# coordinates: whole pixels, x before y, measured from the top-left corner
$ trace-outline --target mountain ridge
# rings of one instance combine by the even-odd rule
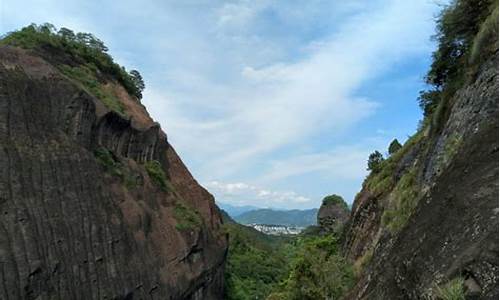
[[[264,224],[273,225],[296,226],[304,227],[316,224],[316,217],[318,209],[314,208],[314,209],[301,210],[297,209],[289,210],[263,209],[259,209],[246,212],[234,218],[238,222],[244,224]]]

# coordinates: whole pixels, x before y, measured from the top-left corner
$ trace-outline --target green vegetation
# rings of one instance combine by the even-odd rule
[[[401,149],[382,162],[379,167],[379,172],[372,172],[365,181],[364,183],[368,188],[374,195],[378,195],[385,194],[391,191],[395,184],[396,184],[394,176],[395,171],[398,164],[401,159],[414,147],[421,142],[424,137],[425,128],[421,128],[418,132],[407,140]]]
[[[478,33],[475,37],[472,46],[470,58],[470,63],[472,64],[477,63],[482,60],[488,55],[492,53],[495,49],[495,40],[498,36],[499,20],[499,4],[496,0],[493,3],[493,8],[490,14],[482,24]]]
[[[232,222],[226,222],[225,227],[226,231],[229,235],[229,249],[225,272],[226,282],[225,299],[231,300],[264,299],[272,290],[276,288],[280,281],[284,280],[288,273],[288,258],[290,246],[286,244],[286,239],[282,237],[265,235],[250,227],[248,227]]]
[[[311,300],[320,299],[339,299],[355,284],[355,278],[353,268],[338,252],[338,243],[336,237],[332,235],[327,236],[301,237],[296,241],[295,248],[295,253],[291,259],[290,263],[291,269],[287,279],[281,283],[278,289],[270,295],[267,299]]]
[[[102,147],[95,150],[94,154],[99,164],[103,166],[107,172],[113,175],[113,176],[117,176],[121,178],[124,176],[123,165],[119,162],[117,158],[112,152],[107,149],[103,147]]]
[[[464,281],[463,278],[458,277],[452,280],[445,284],[446,285],[436,287],[436,295],[437,299],[444,300],[466,300],[463,285]]]
[[[64,74],[80,84],[91,94],[102,101],[109,109],[114,111],[122,115],[125,115],[125,110],[123,105],[116,96],[116,95],[109,90],[104,88],[103,84],[99,82],[95,75],[95,71],[92,70],[93,66],[91,65],[82,65],[74,67],[67,65],[61,65],[60,69]]]
[[[388,148],[388,151],[389,155],[392,155],[398,151],[402,148],[402,146],[397,139],[394,139],[390,144]]]
[[[144,164],[146,170],[149,176],[153,181],[156,184],[164,191],[167,191],[168,189],[167,179],[160,162],[159,162],[155,160],[151,160],[153,161],[149,161]]]
[[[418,192],[416,182],[416,168],[412,168],[400,178],[393,192],[393,198],[390,204],[390,208],[384,211],[382,218],[382,222],[390,231],[394,233],[400,230],[407,222],[418,203]]]
[[[348,209],[348,205],[347,204],[341,196],[334,194],[333,194],[323,198],[322,203],[324,205],[339,205],[345,208],[346,209]]]
[[[462,142],[462,138],[456,134],[452,134],[454,135],[449,136],[446,141],[444,146],[444,150],[443,157],[441,163],[443,165],[447,165],[458,151],[459,148]]]
[[[367,170],[369,170],[375,172],[375,173],[380,171],[384,158],[382,154],[378,151],[374,151],[374,152],[370,154],[368,159],[367,166],[368,164]]]
[[[317,235],[317,230],[311,230],[296,237],[285,237],[265,235],[251,228],[226,220],[225,227],[229,237],[229,250],[226,268],[226,284],[225,299],[245,300],[256,299],[280,299],[284,300],[321,299],[337,299],[353,286],[354,280],[354,270],[339,254],[337,238],[332,235],[323,236]]]
[[[105,168],[106,172],[110,173],[111,175],[119,177],[124,183],[127,188],[135,188],[138,184],[137,176],[123,165],[115,155],[109,150],[103,147],[100,147],[94,151],[94,155],[96,158],[99,164]]]
[[[373,247],[372,247],[365,251],[363,255],[354,262],[353,269],[356,276],[356,277],[360,277],[363,271],[366,267],[371,261],[373,256],[373,251],[374,251]]]
[[[202,224],[202,220],[197,211],[186,206],[181,201],[177,201],[175,205],[174,210],[174,216],[177,221],[176,229],[181,230],[191,230],[201,226]]]
[[[421,197],[418,176],[420,169],[418,159],[429,150],[430,140],[443,129],[453,106],[453,97],[457,90],[474,79],[480,66],[498,50],[498,2],[491,0],[452,0],[439,16],[437,22],[437,33],[434,38],[439,46],[434,53],[431,67],[425,79],[430,88],[421,92],[418,101],[424,115],[418,130],[403,146],[395,138],[388,147],[389,157],[385,158],[379,151],[372,152],[368,160],[368,168],[371,172],[364,182],[364,187],[381,199],[388,199],[388,203],[380,203],[387,206],[382,217],[382,224],[393,234],[399,231],[406,225],[416,208]],[[334,236],[317,236],[318,231],[312,226],[308,233],[287,244],[289,253],[285,267],[290,272],[286,276],[267,298],[267,300],[311,299],[338,299],[353,285],[356,276],[360,275],[373,258],[376,242],[351,266],[337,254],[337,244]],[[459,300],[464,299],[463,279],[457,278],[434,290],[436,299],[451,300]],[[456,154],[462,143],[461,136],[451,135],[445,142],[444,149],[439,163],[447,164]],[[229,299],[250,299],[248,295]],[[335,196],[331,201],[339,201]],[[239,272],[235,268],[231,272]],[[262,299],[260,295],[254,299]],[[272,253],[279,253],[279,249]]]
[[[432,125],[434,133],[441,129],[452,105],[451,100],[454,94],[463,83],[473,78],[479,65],[488,57],[498,49],[498,2],[491,0],[455,0],[441,12],[437,22],[437,32],[434,38],[438,44],[438,48],[433,54],[433,61],[430,69],[426,77],[426,82],[431,88],[427,91],[422,91],[418,99],[420,106],[424,112],[424,117],[432,117]]]
[[[42,25],[32,24],[18,31],[10,32],[0,41],[0,45],[8,45],[15,46],[36,51],[49,60],[67,76],[80,83],[92,94],[103,101],[106,106],[111,109],[123,114],[123,108],[116,97],[104,88],[106,78],[118,81],[127,91],[131,95],[141,100],[144,83],[138,71],[134,70],[129,74],[125,69],[114,62],[112,57],[107,53],[108,49],[101,40],[89,33],[76,33],[66,28],[56,29],[52,24],[46,23]]]

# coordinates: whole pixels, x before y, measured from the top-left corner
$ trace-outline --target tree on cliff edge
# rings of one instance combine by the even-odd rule
[[[397,139],[394,139],[390,144],[388,150],[389,155],[391,155],[395,153],[401,149],[402,147],[402,146]]]
[[[382,154],[378,151],[375,151],[369,155],[368,162],[368,166],[367,170],[374,171],[372,172],[376,172],[380,171],[381,165],[384,160],[384,158]]]

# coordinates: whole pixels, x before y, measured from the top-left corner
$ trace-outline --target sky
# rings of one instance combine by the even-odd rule
[[[197,180],[214,195],[217,201],[234,205],[248,205],[285,209],[318,207],[323,197],[333,193],[341,195],[350,204],[353,200],[367,174],[366,159],[374,149],[386,153],[389,142],[395,138],[402,142],[415,132],[421,116],[416,100],[419,91],[425,88],[423,78],[429,66],[434,44],[430,38],[435,31],[434,20],[441,6],[434,0],[311,1],[249,0],[193,0],[173,1],[157,0],[143,1],[1,0],[0,5],[0,34],[31,24],[49,22],[58,27],[67,27],[75,31],[90,32],[105,42],[115,60],[128,69],[138,69],[145,79],[146,88],[142,102],[167,134],[169,140]]]

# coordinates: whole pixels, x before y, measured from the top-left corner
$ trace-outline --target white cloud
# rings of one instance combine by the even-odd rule
[[[1,28],[10,30],[32,22],[52,21],[55,25],[93,32],[107,43],[116,59],[128,67],[141,70],[147,84],[143,101],[154,118],[161,123],[172,143],[197,179],[203,182],[243,182],[250,187],[232,186],[233,191],[252,191],[256,199],[274,196],[274,204],[287,193],[274,190],[300,190],[286,184],[277,189],[273,182],[284,182],[289,178],[322,176],[356,183],[351,185],[357,188],[363,178],[367,151],[371,151],[378,142],[368,141],[346,145],[343,140],[364,120],[381,111],[383,99],[375,99],[368,93],[360,94],[360,89],[367,81],[379,78],[398,63],[431,52],[428,37],[434,31],[432,18],[436,5],[429,1],[374,0],[331,1],[327,0],[295,1],[261,0],[213,1],[149,1],[144,3],[126,0],[118,6],[113,1],[105,0],[96,6],[84,1],[54,0],[29,0],[23,1],[6,0],[2,2]],[[312,188],[300,187],[301,195],[288,196],[304,203],[315,194]],[[318,146],[318,135],[321,139],[336,140],[336,146]],[[266,189],[251,190],[250,186],[265,186]],[[382,129],[393,125],[378,124]]]
[[[206,158],[195,172],[204,179],[230,178],[236,176],[258,160],[272,158],[273,153],[285,147],[290,147],[305,140],[314,133],[327,130],[335,134],[340,134],[376,111],[377,105],[375,99],[359,98],[355,93],[362,83],[379,75],[399,60],[428,50],[428,45],[421,41],[427,40],[429,23],[425,16],[429,15],[431,5],[417,1],[388,1],[372,10],[363,10],[347,19],[330,35],[311,42],[312,46],[299,59],[274,62],[263,67],[249,59],[247,64],[242,64],[239,73],[232,73],[233,77],[228,79],[227,86],[221,86],[212,79],[203,76],[199,69],[185,70],[192,77],[176,76],[179,82],[192,83],[193,90],[178,93],[166,101],[163,109],[156,109],[154,115],[163,122],[176,147],[190,158],[202,156]],[[218,12],[217,31],[226,26],[234,30],[239,28],[232,23],[245,24],[245,31],[241,34],[245,37],[263,6],[244,1],[238,4],[226,4]],[[148,93],[153,90],[149,88],[146,92],[146,102],[152,107],[158,107],[158,102]],[[215,59],[223,63],[230,59],[215,55]],[[193,115],[192,111],[203,111],[205,116]],[[222,45],[237,46],[223,39]],[[165,94],[169,92],[167,87],[158,93]],[[222,55],[233,55],[231,49]],[[203,83],[198,83],[201,76]]]
[[[369,147],[364,148],[359,145],[350,147],[339,147],[331,151],[310,153],[297,155],[286,159],[271,161],[271,168],[266,173],[264,177],[258,180],[262,182],[270,182],[283,179],[294,176],[309,174],[314,172],[318,173],[322,173],[333,181],[341,178],[347,180],[357,180],[366,176],[366,160],[369,154],[373,150]]]
[[[312,202],[310,198],[300,195],[293,191],[271,191],[241,182],[231,183],[225,183],[217,181],[211,181],[203,185],[215,195],[217,200],[239,206],[246,205],[252,205],[260,207],[265,207],[282,208],[288,206],[303,205]]]

